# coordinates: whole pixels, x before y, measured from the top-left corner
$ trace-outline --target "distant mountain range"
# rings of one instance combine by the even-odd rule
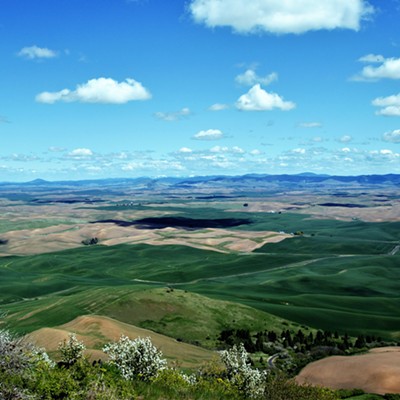
[[[109,187],[107,188],[126,186],[147,189],[176,188],[215,187],[233,186],[238,188],[241,187],[263,186],[270,185],[284,186],[288,185],[301,186],[313,185],[334,186],[338,184],[351,185],[384,185],[395,186],[400,185],[400,174],[344,176],[306,173],[292,175],[286,174],[279,175],[257,174],[249,174],[237,176],[227,176],[221,175],[209,176],[187,177],[182,178],[174,177],[150,178],[146,177],[134,178],[117,178],[88,180],[66,181],[48,181],[41,179],[36,179],[32,181],[20,183],[10,182],[0,182],[0,188],[22,187],[29,188],[52,188],[57,187],[72,188],[95,187]]]

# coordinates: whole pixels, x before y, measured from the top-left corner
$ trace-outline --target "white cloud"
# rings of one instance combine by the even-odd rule
[[[334,148],[316,147],[308,148],[303,146],[275,152],[271,151],[267,156],[254,147],[243,153],[235,152],[236,147],[227,147],[219,146],[220,151],[212,152],[210,148],[188,152],[178,150],[172,153],[156,155],[150,151],[98,153],[86,148],[76,148],[61,157],[56,158],[53,154],[45,153],[35,154],[30,152],[25,154],[11,154],[7,156],[0,155],[0,169],[2,173],[22,180],[23,176],[30,176],[34,179],[40,176],[45,179],[84,179],[91,176],[103,177],[140,176],[175,176],[204,175],[215,174],[216,167],[227,174],[263,173],[267,170],[276,173],[292,173],[308,171],[335,174],[348,174],[391,173],[399,170],[400,152],[393,149],[396,144],[388,143],[381,148],[370,149],[341,146]],[[392,140],[400,144],[400,128],[392,134]]]
[[[302,148],[296,148],[292,150],[292,152],[298,154],[302,154],[302,155],[306,153],[306,149]]]
[[[258,149],[254,149],[250,151],[250,154],[253,156],[255,156],[263,154],[263,152]]]
[[[192,153],[192,149],[185,147],[183,147],[179,149],[179,153]]]
[[[298,126],[302,128],[318,128],[322,127],[322,124],[318,122],[303,122],[298,124]]]
[[[353,77],[352,80],[359,81],[376,81],[380,79],[400,79],[400,58],[383,58],[379,60],[375,60],[371,62],[375,63],[382,64],[378,66],[369,65],[365,66],[360,73]],[[380,55],[376,57],[381,57]]]
[[[385,107],[378,111],[376,114],[380,115],[389,116],[400,116],[400,106],[387,106],[389,107]]]
[[[216,103],[212,105],[209,108],[210,111],[221,111],[229,108],[230,107],[226,104]]]
[[[53,152],[62,152],[66,150],[65,148],[56,146],[50,146],[48,149],[48,151]]]
[[[258,83],[261,84],[267,85],[277,80],[278,80],[278,74],[274,72],[273,72],[268,75],[264,77],[259,77],[253,69],[248,69],[242,74],[237,75],[235,79],[236,82],[242,85],[248,86],[252,86]]]
[[[393,153],[393,151],[389,149],[382,149],[381,151],[380,149],[380,154],[385,155],[392,155]]]
[[[2,157],[3,159],[7,159],[18,162],[26,162],[35,161],[39,160],[39,157],[33,154],[28,154],[30,155],[14,153],[7,157]]]
[[[155,171],[159,174],[161,172],[168,174],[174,173],[174,171],[181,171],[186,169],[179,161],[168,160],[162,159],[155,160],[151,159],[144,161],[133,161],[122,165],[121,168],[122,171],[137,171],[140,173],[147,171],[151,171],[151,172]]]
[[[288,101],[284,101],[278,94],[274,93],[269,93],[261,88],[259,84],[256,84],[245,94],[240,97],[236,102],[236,106],[239,110],[246,111],[267,111],[275,109],[280,109],[284,111],[290,110],[296,107],[295,103]]]
[[[116,154],[115,153],[115,158],[122,160],[124,160],[128,158],[129,157],[127,153],[125,152],[121,152]],[[114,158],[114,155],[113,156]]]
[[[389,116],[400,116],[400,106],[390,106],[386,107],[377,112],[376,114],[380,115]]]
[[[210,149],[210,152],[217,153],[221,153],[230,151],[228,147],[216,146],[215,146]]]
[[[151,98],[151,94],[147,89],[143,87],[141,83],[129,78],[122,82],[118,82],[110,78],[103,78],[92,79],[85,83],[78,85],[74,91],[66,89],[56,92],[42,92],[36,96],[36,101],[42,103],[52,104],[59,101],[68,102],[97,103],[106,103],[121,104],[136,100],[146,100]]]
[[[399,94],[386,97],[380,97],[373,100],[372,103],[373,105],[378,107],[382,107],[377,113],[378,115],[391,116],[400,116],[400,92]]]
[[[238,154],[243,154],[246,152],[243,149],[237,146],[233,146],[235,147],[232,147],[232,152]]]
[[[222,138],[223,137],[223,133],[221,130],[217,129],[210,129],[206,130],[202,130],[197,133],[193,136],[193,139],[200,140],[217,140]]]
[[[339,142],[344,143],[350,143],[348,142],[352,141],[352,137],[349,135],[344,135],[338,139]]]
[[[47,48],[41,48],[35,45],[29,47],[25,47],[20,50],[17,55],[21,57],[29,59],[44,58],[53,58],[57,56],[56,52]]]
[[[269,0],[192,0],[188,7],[195,21],[204,24],[209,27],[227,26],[232,28],[239,33],[269,32],[277,34],[284,34],[289,33],[300,34],[308,31],[325,29],[330,30],[339,28],[346,29],[359,30],[361,21],[371,15],[374,11],[373,7],[365,0],[287,0],[283,1]]]
[[[68,154],[70,157],[77,158],[82,158],[91,157],[93,154],[92,150],[91,150],[87,148],[78,148],[73,150]]]
[[[163,112],[159,112],[155,113],[155,117],[162,120],[167,121],[175,121],[187,116],[191,115],[191,110],[186,107],[176,112],[166,112],[168,113]]]
[[[380,106],[382,107],[392,105],[400,105],[400,92],[399,94],[386,97],[379,97],[373,100],[372,104],[376,106]]]
[[[396,143],[400,143],[400,129],[396,129],[398,130],[395,130],[384,133],[382,139],[387,142]]]
[[[368,63],[382,63],[386,60],[385,59],[382,55],[369,54],[360,58],[358,61]]]

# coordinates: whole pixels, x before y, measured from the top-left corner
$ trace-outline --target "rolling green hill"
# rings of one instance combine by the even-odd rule
[[[332,237],[320,235],[294,238],[275,244],[268,244],[253,254],[224,254],[181,246],[122,245],[107,247],[98,245],[53,253],[22,257],[5,257],[0,259],[0,308],[8,312],[8,321],[20,331],[31,331],[44,326],[60,325],[80,315],[95,313],[109,316],[174,336],[188,340],[206,344],[218,330],[233,324],[253,325],[256,330],[270,324],[282,324],[281,320],[273,318],[270,314],[317,328],[346,331],[352,334],[369,333],[387,337],[399,337],[400,318],[398,312],[400,304],[398,289],[400,255],[390,253],[395,246],[395,230],[385,228],[389,241],[366,239],[351,240],[344,229]],[[194,293],[234,303],[228,307],[209,303],[208,299],[195,297]],[[207,328],[199,333],[195,321]],[[348,222],[349,236],[353,234],[354,225]],[[166,287],[183,290],[166,293]],[[252,307],[243,311],[241,304]],[[225,307],[233,312],[221,312]]]

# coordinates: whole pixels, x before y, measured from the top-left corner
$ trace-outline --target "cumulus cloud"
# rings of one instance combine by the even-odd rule
[[[211,28],[218,27],[231,27],[235,31],[239,33],[269,32],[276,34],[285,34],[289,33],[300,34],[308,31],[325,29],[329,30],[338,29],[344,29],[359,30],[362,20],[369,17],[374,11],[373,7],[365,0],[331,0],[327,1],[315,0],[287,0],[283,1],[269,0],[234,0],[192,0],[189,5],[189,9],[195,21]]]
[[[245,152],[241,147],[237,146],[230,147],[224,146],[218,146],[218,145],[213,147],[208,150],[212,153],[222,153],[234,155],[240,155],[245,154]]]
[[[279,109],[285,111],[291,110],[296,107],[296,104],[290,101],[284,101],[282,97],[275,93],[270,92],[270,93],[261,88],[260,84],[256,84],[245,94],[240,97],[239,98],[236,103],[236,107],[240,110],[245,111],[269,111],[275,109]]]
[[[39,157],[33,154],[28,154],[30,155],[24,154],[14,153],[9,156],[3,157],[2,158],[2,159],[7,160],[18,162],[27,162],[36,161],[40,160]]]
[[[74,158],[85,158],[93,156],[93,151],[87,148],[77,148],[73,150],[68,154],[68,156]]]
[[[342,145],[335,148],[295,146],[288,149],[267,155],[254,147],[246,151],[236,146],[232,147],[216,146],[200,150],[192,150],[186,147],[171,153],[156,155],[150,151],[142,151],[114,153],[99,153],[83,147],[75,149],[56,159],[53,154],[43,153],[36,155],[30,152],[26,154],[11,154],[7,156],[0,155],[0,170],[13,176],[29,176],[34,173],[35,177],[40,176],[46,179],[59,179],[63,176],[67,179],[83,179],[90,176],[102,177],[106,176],[121,177],[126,173],[130,176],[181,176],[214,174],[217,168],[228,174],[263,173],[267,170],[276,173],[291,173],[305,171],[310,171],[335,174],[349,174],[370,173],[371,169],[378,173],[391,173],[399,167],[400,153],[394,149],[395,144],[386,143],[392,145],[374,149],[356,148]],[[400,129],[386,134],[395,143],[400,143]],[[39,173],[31,168],[33,162]]]
[[[389,116],[400,116],[400,106],[387,106],[389,107],[385,107],[378,111],[376,114],[380,115]]]
[[[292,152],[298,154],[302,154],[302,155],[306,153],[306,149],[302,148],[296,148],[292,150]]]
[[[381,107],[381,109],[377,111],[378,116],[379,115],[390,116],[400,116],[400,92],[399,94],[386,97],[381,97],[377,98],[372,101],[372,104],[377,107]]]
[[[339,142],[344,143],[348,143],[352,141],[352,137],[349,135],[344,135],[338,139]]]
[[[156,173],[162,172],[165,177],[164,173],[165,174],[174,174],[174,172],[179,171],[185,170],[185,168],[180,161],[176,161],[163,159],[150,159],[143,161],[133,161],[125,164],[121,166],[121,171],[135,171],[141,173],[146,171],[149,172],[158,172]]]
[[[232,148],[232,152],[238,154],[243,154],[246,152],[243,149],[238,146],[233,146]]]
[[[369,54],[364,56],[359,59],[360,62],[371,63],[382,63],[386,60],[385,59],[382,55]]]
[[[41,48],[35,45],[34,46],[26,47],[22,48],[17,54],[19,56],[28,59],[40,59],[53,58],[57,56],[57,52],[54,51],[47,48]]]
[[[200,140],[217,140],[223,138],[223,133],[221,130],[217,129],[209,129],[207,130],[202,130],[197,133],[193,136],[193,139]]]
[[[210,152],[217,153],[221,153],[228,152],[229,150],[229,148],[225,146],[215,146],[210,149]]]
[[[255,156],[257,156],[263,154],[263,152],[258,149],[254,149],[250,151],[250,155]]]
[[[363,68],[360,73],[351,78],[352,80],[359,81],[376,81],[382,79],[400,79],[400,58],[385,58],[381,56],[368,55],[368,56],[363,57],[359,60],[364,61],[369,59],[368,63],[379,64],[381,65],[368,65]]]
[[[176,112],[158,112],[154,114],[156,118],[161,120],[168,121],[175,121],[187,116],[188,116],[192,113],[191,112],[189,108],[186,107]]]
[[[242,85],[248,86],[252,86],[258,83],[261,84],[268,85],[278,79],[278,74],[274,72],[273,72],[268,75],[264,77],[261,77],[256,74],[255,70],[251,69],[248,69],[242,74],[237,75],[235,79],[236,82]]]
[[[181,153],[191,153],[193,152],[192,149],[185,147],[181,147],[183,148],[180,148],[178,152]]]
[[[318,122],[303,122],[298,124],[298,126],[302,128],[318,128],[322,127],[322,124]]]
[[[97,79],[92,79],[85,83],[77,86],[75,90],[64,89],[57,92],[42,92],[36,96],[36,101],[42,103],[52,104],[59,101],[66,102],[99,103],[106,103],[121,104],[136,100],[146,100],[151,98],[151,93],[140,83],[128,77],[124,82],[118,82],[110,78],[101,77]]]
[[[221,111],[229,108],[230,107],[226,104],[216,103],[209,107],[209,111]]]
[[[380,149],[380,154],[385,155],[392,155],[394,154],[392,150],[388,149],[382,149],[381,151]]]
[[[400,129],[396,129],[398,130],[395,130],[384,133],[382,139],[387,142],[396,143],[400,143]]]

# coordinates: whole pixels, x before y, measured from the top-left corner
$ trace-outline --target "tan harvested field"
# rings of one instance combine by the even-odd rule
[[[287,234],[279,234],[275,232],[252,232],[218,229],[212,229],[193,231],[173,228],[155,229],[138,229],[133,226],[123,227],[110,223],[58,225],[43,228],[14,230],[1,234],[2,239],[9,240],[8,244],[0,247],[0,256],[13,255],[23,255],[38,254],[74,248],[83,246],[81,241],[95,237],[98,238],[100,244],[108,246],[120,244],[135,244],[144,243],[154,245],[185,245],[207,250],[227,252],[235,251],[240,252],[250,252],[268,242],[276,242],[291,237]]]
[[[307,365],[296,378],[296,382],[328,387],[334,389],[349,389],[356,388],[361,389],[368,393],[375,393],[379,394],[392,393],[400,393],[400,347],[386,347],[372,350],[366,354],[346,357],[344,356],[335,356],[326,358]]]
[[[36,206],[38,207],[16,206],[11,207],[7,218],[20,223],[26,223],[34,221],[49,221],[49,226],[41,228],[10,230],[1,234],[1,239],[8,240],[8,244],[0,246],[0,256],[37,254],[69,249],[83,246],[82,241],[96,237],[102,245],[111,246],[123,243],[130,244],[144,243],[154,245],[182,245],[195,247],[200,249],[224,252],[250,252],[270,242],[276,242],[292,236],[273,232],[249,232],[224,229],[206,229],[191,231],[173,228],[155,229],[139,229],[132,226],[119,226],[112,223],[99,223],[81,222],[85,219],[88,221],[109,218],[109,215],[100,215],[92,210],[77,211],[70,205],[56,206]],[[142,212],[136,213],[119,212],[111,214],[113,219],[127,220],[144,217]],[[152,214],[146,213],[146,216],[166,216],[165,212],[161,214],[155,210]],[[68,224],[58,224],[59,220],[69,221]],[[33,213],[29,218],[29,210]],[[79,214],[80,222],[76,222]],[[55,221],[53,226],[51,221]]]
[[[383,206],[367,208],[357,208],[335,207],[323,207],[317,206],[313,209],[308,209],[300,212],[310,214],[315,218],[324,219],[350,220],[357,219],[367,222],[393,222],[400,221],[400,203],[396,203],[392,206]]]
[[[337,200],[330,198],[324,198],[320,199],[300,197],[304,204],[299,205],[294,200],[291,202],[265,202],[263,201],[251,202],[245,211],[250,212],[265,212],[269,213],[284,212],[292,212],[304,214],[310,214],[313,218],[322,219],[334,219],[348,221],[354,219],[358,219],[367,222],[391,222],[400,221],[400,201],[396,200],[391,201],[389,205],[378,205],[365,202],[368,207],[364,208],[334,207],[320,206],[316,203],[337,202]],[[357,200],[349,199],[348,202],[360,203]]]
[[[129,206],[114,210],[105,210],[81,203],[70,204],[57,203],[29,205],[21,201],[0,200],[0,239],[9,243],[0,246],[0,256],[37,254],[74,248],[82,246],[82,241],[95,237],[99,239],[100,244],[110,246],[123,243],[132,244],[145,243],[153,245],[185,245],[207,250],[223,252],[250,252],[270,242],[276,242],[290,237],[290,235],[273,232],[248,232],[231,229],[206,229],[194,231],[173,228],[157,229],[138,229],[132,226],[122,227],[111,223],[103,224],[89,222],[110,219],[128,221],[148,217],[163,217],[174,213],[173,207],[203,207],[204,203],[194,201],[189,204],[176,202],[170,203],[166,202],[158,203],[147,202],[147,210],[131,209]],[[390,202],[376,203],[373,192],[368,196],[357,196],[353,198],[339,199],[329,195],[315,195],[300,191],[287,194],[283,193],[273,199],[246,199],[247,207],[243,207],[244,200],[235,200],[213,201],[213,207],[228,211],[233,214],[237,211],[270,213],[287,212],[309,214],[311,218],[348,220],[355,219],[372,222],[389,221],[400,221],[400,200],[391,198]],[[341,203],[357,203],[366,208],[330,207],[317,205],[326,202]],[[105,201],[102,205],[116,204]],[[117,197],[112,201],[118,201]]]
[[[170,365],[177,361],[183,367],[198,367],[203,364],[214,359],[216,355],[214,352],[188,344],[176,341],[176,340],[157,333],[102,316],[81,316],[66,324],[55,328],[43,328],[33,332],[26,336],[26,340],[46,349],[51,354],[56,353],[59,343],[68,338],[69,333],[76,333],[77,339],[83,341],[87,348],[87,355],[92,359],[106,359],[107,357],[101,350],[102,346],[107,343],[113,341],[118,341],[122,334],[132,339],[139,337],[150,337],[153,343],[160,349]]]

